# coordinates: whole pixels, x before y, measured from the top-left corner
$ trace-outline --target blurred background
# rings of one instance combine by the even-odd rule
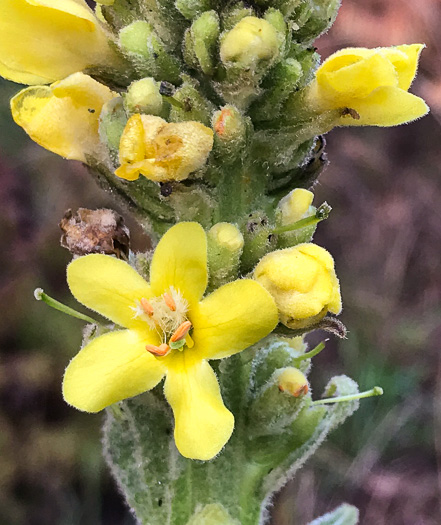
[[[358,412],[333,434],[295,480],[288,484],[275,502],[272,525],[302,525],[346,500],[360,508],[362,525],[439,525],[441,521],[441,356],[438,339],[441,335],[441,76],[441,0],[344,0],[337,22],[316,44],[324,59],[340,47],[357,46],[375,47],[418,42],[425,42],[419,74],[411,91],[425,98],[433,110],[429,116],[413,124],[392,129],[336,129],[327,136],[330,165],[317,186],[315,204],[327,200],[333,207],[331,219],[321,224],[314,240],[334,254],[342,288],[345,308],[341,318],[349,329],[349,339],[341,343],[333,340],[315,360],[311,381],[318,396],[332,374],[346,373],[358,381],[362,390],[380,384],[386,392],[383,397],[363,401]],[[64,405],[60,387],[64,367],[80,347],[82,323],[47,308],[33,299],[33,290],[40,286],[53,296],[73,306],[65,280],[65,268],[71,254],[59,246],[59,222],[67,208],[113,206],[106,196],[98,190],[80,163],[64,161],[32,143],[11,120],[7,100],[21,87],[3,81],[0,86],[0,299],[2,320],[0,331],[0,525],[134,525],[105,467],[100,448],[101,415],[84,415]],[[124,212],[136,250],[145,249],[148,241]],[[311,342],[319,340],[322,334],[312,334]]]

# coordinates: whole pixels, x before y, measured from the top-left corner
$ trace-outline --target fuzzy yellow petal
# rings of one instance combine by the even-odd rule
[[[327,97],[327,89],[330,89],[330,95],[333,99],[334,107],[343,107],[349,104],[348,101],[351,97],[364,97],[380,86],[397,86],[398,82],[398,76],[393,65],[386,57],[379,53],[337,70],[318,76],[323,91],[322,96]],[[341,99],[338,95],[338,92],[342,94]]]
[[[191,459],[208,460],[217,455],[231,436],[234,426],[234,418],[232,414],[225,406],[222,400],[219,385],[214,372],[207,362],[195,359],[189,351],[175,354],[168,364],[167,375],[164,390],[167,399],[173,410],[175,421],[175,428],[174,435],[177,448],[182,455]]]
[[[414,44],[410,45],[404,45],[388,48],[381,48],[381,51],[384,53],[394,66],[398,75],[398,87],[407,91],[410,87],[414,78],[415,78],[417,71],[419,58],[421,53],[424,48],[424,44]]]
[[[182,293],[185,299],[191,303],[199,301],[205,290],[208,282],[207,261],[207,244],[206,235],[203,229],[198,223],[190,222],[182,222],[169,229],[159,242],[154,252],[150,272],[150,281],[152,289],[155,295],[159,295],[168,290],[171,286]]]
[[[243,350],[255,343],[270,333],[278,323],[278,312],[274,301],[269,293],[255,281],[248,279],[234,281],[223,286],[211,294],[195,307],[191,315],[191,320],[194,326],[193,336],[194,344],[194,350],[201,358],[218,359],[227,357]]]
[[[100,151],[102,147],[98,136],[99,116],[104,104],[116,96],[110,89],[94,80],[90,77],[81,73],[77,73],[51,86],[38,86],[27,88],[19,92],[11,101],[11,111],[15,122],[22,127],[33,140],[45,148],[64,157],[85,162],[87,154],[92,155]]]
[[[429,108],[423,99],[396,87],[386,87],[375,90],[369,97],[350,102],[353,109],[360,115],[360,120],[355,120],[348,115],[340,118],[341,125],[348,126],[361,126],[365,125],[386,126],[394,126],[415,120],[425,115],[429,112]]]
[[[156,386],[163,377],[165,370],[163,363],[145,350],[145,344],[157,344],[157,340],[153,337],[147,338],[142,333],[131,330],[124,330],[105,334],[93,340],[87,345],[72,359],[65,372],[63,383],[63,395],[66,402],[81,410],[88,412],[97,412],[118,401],[138,395]]]
[[[0,75],[15,82],[29,84],[45,84],[60,80],[75,72],[97,65],[111,65],[115,60],[115,55],[109,46],[107,35],[84,0],[0,0]]]
[[[136,317],[133,309],[142,297],[148,299],[152,297],[151,289],[147,282],[128,264],[109,255],[91,254],[76,259],[70,263],[67,269],[67,279],[69,287],[73,295],[82,304],[108,318],[119,325],[129,328],[147,330],[147,324]]]

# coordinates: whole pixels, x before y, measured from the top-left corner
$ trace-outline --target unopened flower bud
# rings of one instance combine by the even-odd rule
[[[215,71],[217,54],[218,40],[220,32],[220,24],[218,14],[214,11],[206,11],[194,21],[191,27],[187,32],[185,38],[184,51],[184,55],[189,65],[199,67],[205,74],[212,75]]]
[[[186,179],[191,173],[199,169],[204,165],[213,146],[213,131],[198,122],[169,123],[157,116],[135,114],[129,119],[121,137],[119,154],[120,166],[115,172],[116,175],[127,180],[136,180],[141,174],[153,181],[162,182],[174,180],[179,181]]]
[[[220,49],[220,56],[223,63],[228,64],[234,64],[239,67],[244,68],[254,68],[261,62],[265,62],[270,63],[279,54],[279,43],[276,29],[267,21],[253,16],[249,16],[244,18],[230,31],[224,36]]]
[[[241,154],[246,141],[247,129],[247,123],[243,114],[235,107],[231,105],[226,105],[221,110],[214,113],[212,120],[212,124],[215,134],[215,151],[226,163],[234,162]]]
[[[207,233],[208,249],[208,265],[210,273],[210,287],[214,289],[236,278],[238,273],[239,265],[244,243],[243,235],[235,225],[225,222],[215,224]]]
[[[283,225],[293,223],[301,219],[309,212],[314,196],[314,194],[308,190],[300,188],[298,188],[292,191],[279,202],[278,206],[281,213],[281,222]]]
[[[287,367],[277,372],[277,379],[278,387],[281,392],[285,392],[295,397],[302,397],[308,393],[309,389],[309,385],[306,377],[301,371],[296,368],[292,367]]]
[[[137,71],[144,76],[153,76],[158,80],[164,80],[175,83],[180,82],[180,65],[177,59],[167,51],[152,25],[145,21],[138,20],[123,28],[119,33],[119,46],[124,53],[132,62]]]
[[[277,304],[281,322],[289,328],[294,329],[306,328],[316,323],[329,312],[337,314],[341,311],[341,298],[339,284],[335,271],[332,256],[324,249],[314,244],[308,243],[290,248],[269,253],[259,262],[254,272],[254,278],[270,292]]]
[[[159,92],[159,83],[150,77],[133,82],[129,87],[126,95],[124,101],[126,109],[131,113],[143,113],[153,115],[160,115],[163,109],[163,99]]]

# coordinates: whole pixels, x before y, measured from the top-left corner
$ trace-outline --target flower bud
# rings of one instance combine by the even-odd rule
[[[133,82],[129,87],[124,100],[124,104],[129,113],[143,113],[153,115],[160,115],[163,109],[163,99],[159,92],[159,83],[150,77]]]
[[[212,75],[215,71],[217,46],[220,32],[219,15],[214,11],[209,11],[204,13],[194,21],[190,29],[187,31],[184,42],[184,56],[189,65],[199,67],[205,74]]]
[[[137,71],[144,76],[152,76],[159,80],[165,80],[174,83],[180,83],[180,65],[177,59],[166,50],[161,40],[154,30],[153,26],[147,22],[143,21],[135,21],[122,29],[119,33],[119,43],[120,47],[125,54],[132,62]]]
[[[314,195],[313,193],[308,190],[300,188],[298,188],[292,191],[279,202],[278,206],[281,213],[281,223],[284,225],[293,223],[304,217],[310,210]]]
[[[246,140],[247,130],[247,122],[241,112],[235,107],[231,105],[226,105],[221,110],[214,113],[212,120],[212,125],[215,132],[214,141],[215,139],[215,152],[221,158],[223,162],[230,163],[235,161],[238,157],[242,155]]]
[[[313,215],[316,209],[312,204],[314,196],[312,192],[302,188],[297,188],[284,197],[278,204],[278,223],[282,226],[293,224],[309,215]],[[311,240],[317,226],[315,223],[301,228],[296,228],[291,231],[284,232],[279,234],[278,248],[285,248],[307,242]]]
[[[276,377],[279,390],[295,397],[302,397],[309,392],[309,385],[306,377],[301,371],[296,368],[292,367],[288,367],[278,371]]]
[[[324,249],[314,244],[309,243],[273,252],[264,256],[255,269],[254,278],[270,292],[278,307],[281,322],[289,328],[294,329],[306,328],[316,323],[329,312],[336,314],[341,312],[341,300],[339,284],[334,268],[334,262],[330,254]]]
[[[317,70],[315,80],[307,87],[305,103],[313,110],[320,113],[330,110],[339,110],[336,125],[345,126],[360,126],[364,125],[391,126],[411,121],[425,115],[429,109],[422,99],[407,92],[416,74],[419,56],[424,46],[420,44],[412,44],[378,49],[354,48],[344,49],[333,54]]]
[[[241,68],[250,68],[254,69],[262,62],[270,63],[279,55],[279,43],[276,29],[267,21],[253,16],[249,16],[244,18],[230,31],[223,38],[220,49],[220,55],[221,59],[224,64],[233,64]]]
[[[129,119],[121,137],[119,154],[120,166],[115,172],[116,175],[127,180],[136,180],[141,174],[153,181],[162,182],[174,180],[179,181],[186,179],[191,173],[199,169],[204,165],[213,146],[213,131],[198,122],[168,123],[161,118],[156,116],[135,114]]]
[[[237,277],[240,260],[244,244],[243,236],[239,229],[234,225],[226,222],[215,224],[208,232],[207,236],[208,246],[208,264],[210,275],[210,288],[215,289]]]

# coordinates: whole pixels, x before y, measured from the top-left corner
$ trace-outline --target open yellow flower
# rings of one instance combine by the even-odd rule
[[[168,123],[158,116],[134,114],[128,121],[121,138],[119,154],[120,166],[115,172],[118,177],[128,180],[137,180],[140,174],[154,181],[161,182],[173,180],[178,181],[186,179],[190,173],[199,169],[204,165],[213,146],[213,131],[199,122],[189,121],[177,123]]]
[[[419,57],[424,45],[414,44],[383,48],[372,49],[362,48],[347,48],[332,54],[317,70],[315,79],[309,87],[307,93],[308,102],[316,111],[323,111],[342,108],[342,114],[337,125],[350,126],[374,125],[379,126],[393,126],[414,120],[425,115],[430,110],[422,99],[408,92],[417,71]]]
[[[0,0],[0,75],[14,82],[33,85],[51,83],[92,66],[109,66],[116,61],[115,53],[109,46],[107,34],[84,0]]]
[[[85,162],[87,154],[91,155],[95,154],[104,148],[100,141],[98,133],[99,118],[103,105],[117,95],[108,88],[83,73],[76,73],[50,86],[33,86],[20,91],[11,101],[11,111],[15,122],[22,127],[34,141],[45,148],[66,158]]]
[[[316,323],[329,312],[336,314],[340,313],[342,307],[339,283],[335,272],[333,258],[326,250],[312,243],[305,243],[294,247],[276,251],[265,255],[256,267],[254,273],[254,278],[271,293],[278,307],[281,322],[288,327],[294,329],[306,328]]]
[[[189,458],[207,460],[215,456],[229,439],[234,426],[234,417],[223,404],[217,379],[207,360],[225,358],[243,350],[271,332],[278,322],[277,309],[270,294],[255,281],[245,279],[229,283],[202,299],[207,283],[207,244],[205,232],[198,223],[180,223],[169,230],[163,237],[156,248],[151,265],[150,285],[128,264],[110,256],[95,254],[76,259],[68,266],[67,275],[69,287],[77,300],[125,328],[96,338],[84,347],[68,366],[64,377],[63,392],[66,401],[81,410],[96,412],[116,402],[142,393],[156,386],[165,375],[165,395],[173,410],[175,419],[175,442],[181,454]]]

